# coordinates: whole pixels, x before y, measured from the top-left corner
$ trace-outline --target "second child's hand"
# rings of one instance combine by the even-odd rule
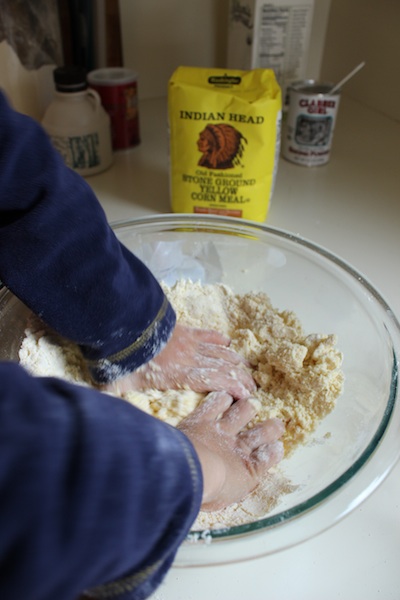
[[[202,510],[209,511],[218,510],[243,499],[249,493],[254,490],[270,468],[278,463],[283,457],[283,443],[279,440],[285,429],[282,421],[275,418],[266,420],[249,429],[245,427],[255,415],[255,409],[249,400],[241,400],[234,402],[232,397],[224,392],[215,392],[209,394],[202,404],[179,424],[178,428],[186,434],[195,448],[199,457],[203,474],[203,491]]]

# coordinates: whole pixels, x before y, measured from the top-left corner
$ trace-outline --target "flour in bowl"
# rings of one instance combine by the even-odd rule
[[[342,356],[336,345],[336,336],[332,334],[305,334],[298,318],[292,311],[275,309],[264,292],[235,293],[228,287],[222,284],[203,285],[189,280],[181,280],[171,287],[164,285],[164,290],[175,310],[179,322],[192,327],[215,329],[231,338],[231,347],[248,360],[258,387],[252,399],[257,409],[257,415],[253,423],[272,417],[282,418],[286,426],[282,439],[287,457],[307,440],[324,417],[332,411],[343,387]],[[21,364],[33,374],[40,376],[54,376],[85,385],[91,385],[90,378],[78,348],[49,331],[38,321],[33,320],[26,332],[19,355]],[[193,529],[207,529],[248,523],[265,516],[277,503],[282,495],[293,491],[293,485],[280,473],[279,468],[272,469],[258,488],[243,501],[220,511],[199,514]],[[123,398],[146,412],[175,426],[203,400],[205,395],[187,390],[169,390],[165,392],[153,389],[144,392],[128,392]]]

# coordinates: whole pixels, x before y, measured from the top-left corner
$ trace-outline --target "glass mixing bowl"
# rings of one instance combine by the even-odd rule
[[[327,529],[352,511],[377,488],[394,465],[400,454],[400,409],[398,381],[398,358],[400,354],[400,326],[387,303],[366,279],[338,257],[304,239],[264,225],[224,217],[188,215],[163,215],[112,224],[117,237],[147,264],[158,278],[170,284],[183,277],[207,283],[225,283],[237,293],[265,291],[276,308],[295,311],[306,333],[335,333],[338,337],[338,346],[344,355],[343,369],[345,377],[344,389],[333,412],[324,419],[310,441],[281,463],[280,470],[296,486],[293,492],[283,496],[274,509],[263,518],[245,525],[207,531],[192,531],[178,552],[174,566],[200,566],[221,564],[248,559],[273,553],[303,541]],[[16,360],[29,310],[4,288],[0,294],[0,358]]]

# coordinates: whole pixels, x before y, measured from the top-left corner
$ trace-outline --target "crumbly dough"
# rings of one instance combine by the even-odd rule
[[[236,294],[228,287],[222,284],[203,285],[189,280],[180,280],[172,287],[163,286],[175,310],[179,321],[189,326],[215,329],[231,337],[231,347],[245,357],[251,365],[258,388],[252,400],[258,410],[254,422],[277,416],[285,422],[286,428],[283,439],[286,457],[307,440],[320,422],[334,407],[343,385],[342,355],[336,346],[336,336],[332,334],[304,334],[300,321],[292,311],[275,309],[264,292]],[[91,385],[90,377],[78,348],[45,329],[38,321],[33,321],[28,328],[20,352],[20,361],[31,373],[41,376],[54,376],[85,385]],[[278,468],[270,471],[264,482],[242,502],[217,512],[200,514],[194,525],[194,529],[207,529],[248,523],[266,515],[276,504],[280,496],[293,490],[293,484],[283,477]],[[187,390],[161,392],[156,389],[143,392],[129,392],[124,398],[150,414],[175,426],[203,400],[204,395]]]

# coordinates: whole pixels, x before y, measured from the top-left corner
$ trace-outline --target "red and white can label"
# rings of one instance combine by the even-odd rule
[[[140,142],[137,77],[135,72],[128,69],[115,67],[95,70],[88,74],[88,82],[91,88],[95,89],[101,97],[102,104],[109,115],[111,120],[112,140],[113,149],[124,149],[140,144]]]
[[[282,143],[282,156],[291,162],[306,166],[317,166],[325,164],[329,161],[336,119],[340,98],[339,94],[330,95],[328,90],[332,89],[333,84],[317,83],[309,81],[292,84],[289,89],[289,103]]]

